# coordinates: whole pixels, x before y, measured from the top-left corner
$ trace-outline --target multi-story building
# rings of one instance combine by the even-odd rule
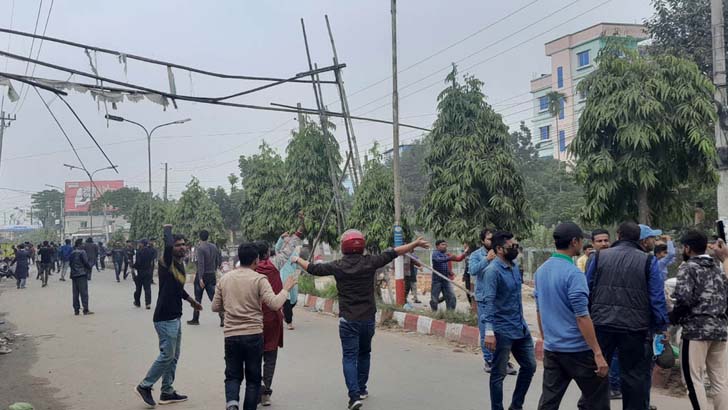
[[[585,106],[586,96],[577,90],[578,83],[596,69],[596,57],[605,44],[607,37],[616,36],[631,38],[634,47],[649,37],[643,25],[630,24],[601,23],[575,33],[558,38],[545,44],[545,53],[551,60],[551,73],[542,75],[531,81],[531,93],[533,97],[532,142],[537,148],[540,157],[553,157],[560,160],[567,160],[566,149],[577,133],[579,117]],[[559,116],[552,116],[549,111],[549,93],[554,91],[562,94],[565,98],[561,100]]]

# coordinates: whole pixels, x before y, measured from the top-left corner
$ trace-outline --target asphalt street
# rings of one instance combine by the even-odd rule
[[[0,281],[0,312],[5,313],[4,318],[34,343],[33,354],[27,356],[27,364],[10,366],[12,354],[0,357],[0,374],[5,378],[14,376],[19,380],[36,380],[65,408],[77,410],[107,409],[132,410],[144,408],[132,390],[143,377],[158,353],[157,337],[152,324],[152,312],[132,306],[133,283],[129,280],[116,283],[111,270],[95,273],[89,285],[92,316],[74,316],[71,304],[71,282],[58,282],[58,275],[51,276],[48,288],[41,288],[39,281],[30,278],[28,290],[16,290],[13,281]],[[489,408],[488,376],[483,373],[481,359],[475,354],[438,339],[378,329],[374,342],[370,394],[364,409],[423,409],[480,410]],[[295,311],[296,331],[286,331],[275,378],[272,409],[330,410],[346,408],[347,398],[342,373],[337,318],[309,312],[299,307]],[[223,336],[215,314],[209,311],[210,302],[205,300],[200,327],[183,325],[182,351],[175,386],[177,390],[190,396],[189,402],[169,406],[178,409],[224,409],[224,375]],[[12,390],[0,398],[0,409],[16,401],[33,402],[33,388]],[[690,408],[687,400],[654,394],[653,401],[661,410]],[[527,398],[526,408],[535,410],[539,398],[542,370],[539,369]],[[576,409],[579,392],[573,385],[564,401],[562,409]],[[515,378],[509,377],[506,382],[506,398],[513,390]],[[185,321],[191,317],[190,307],[185,303]],[[621,402],[612,402],[613,408],[621,408]],[[157,288],[153,287],[155,302]]]

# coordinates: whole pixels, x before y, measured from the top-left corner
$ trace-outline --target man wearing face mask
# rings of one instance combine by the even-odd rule
[[[617,350],[620,364],[623,405],[624,410],[644,410],[649,402],[649,375],[652,358],[651,344],[648,340],[649,332],[665,332],[667,327],[667,312],[662,275],[654,257],[646,253],[644,247],[649,248],[650,240],[643,233],[638,225],[632,222],[625,222],[620,225],[617,232],[619,240],[610,248],[596,252],[587,269],[587,280],[590,291],[590,311],[600,345],[605,357],[611,357]]]
[[[469,261],[469,268],[471,276],[475,278],[475,297],[478,308],[480,341],[484,362],[484,370],[487,374],[491,372],[493,360],[493,354],[485,345],[485,321],[484,317],[485,307],[485,291],[486,287],[485,282],[485,273],[487,268],[496,257],[496,255],[492,248],[492,242],[493,232],[488,228],[484,228],[480,234],[481,247],[471,254]],[[507,367],[507,374],[514,375],[518,373],[509,361]]]
[[[506,376],[508,360],[512,354],[520,366],[515,388],[509,409],[518,410],[522,408],[536,368],[533,340],[523,314],[522,297],[522,277],[516,259],[519,253],[519,245],[510,232],[496,232],[492,238],[492,248],[496,256],[486,269],[483,298],[483,317],[485,329],[485,346],[493,352],[493,365],[490,378],[491,410],[503,410],[503,382]]]

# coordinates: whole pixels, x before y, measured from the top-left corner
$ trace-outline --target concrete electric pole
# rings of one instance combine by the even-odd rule
[[[0,111],[0,162],[2,158],[2,149],[3,145],[4,133],[5,129],[9,127],[12,121],[16,121],[16,116],[14,115],[11,117],[6,115],[4,111]]]
[[[403,231],[401,225],[401,204],[399,142],[399,112],[398,89],[397,60],[396,6],[396,0],[391,0],[392,61],[392,84],[393,88],[392,99],[393,143],[392,159],[394,182],[394,245],[399,246],[404,244]],[[395,261],[395,278],[396,300],[396,305],[402,305],[406,303],[406,296],[404,290],[404,261],[403,257],[398,257]]]
[[[711,0],[711,16],[714,83],[716,87],[716,93],[715,98],[722,110],[728,109],[726,106],[726,56],[724,32],[724,19],[723,0]],[[728,144],[726,138],[726,131],[721,127],[722,122],[718,121],[715,128],[716,147],[718,152],[719,180],[717,192],[718,218],[724,221],[728,220]]]

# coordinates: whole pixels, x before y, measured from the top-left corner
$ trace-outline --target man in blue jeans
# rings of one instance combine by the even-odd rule
[[[433,272],[431,283],[431,297],[430,306],[433,312],[437,312],[440,301],[440,294],[442,294],[445,300],[447,310],[452,311],[456,309],[457,300],[454,292],[451,283]],[[434,269],[441,274],[448,277],[452,274],[450,267],[450,262],[459,262],[465,259],[468,253],[468,248],[461,255],[453,256],[447,252],[448,244],[445,240],[436,240],[436,249],[432,254],[432,265]]]
[[[343,370],[349,396],[348,410],[357,410],[361,408],[364,400],[368,397],[367,385],[369,376],[371,352],[371,342],[375,332],[375,322],[376,304],[374,294],[374,281],[376,270],[388,264],[397,257],[411,252],[417,247],[428,248],[429,244],[421,238],[410,243],[393,249],[389,249],[377,255],[363,255],[367,242],[359,230],[347,230],[342,236],[341,241],[342,259],[328,263],[312,264],[295,256],[290,260],[314,276],[334,276],[336,280],[340,309],[339,330],[343,355]]]
[[[510,232],[498,232],[493,235],[492,244],[496,257],[490,264],[486,270],[484,298],[485,346],[493,352],[493,365],[490,378],[491,410],[503,410],[503,382],[506,376],[507,365],[511,352],[521,368],[520,369],[509,410],[522,410],[524,401],[536,369],[533,338],[523,315],[522,298],[522,277],[515,259],[519,253],[519,245]]]
[[[162,377],[162,387],[159,404],[169,404],[188,400],[187,396],[177,393],[173,387],[177,363],[180,355],[181,335],[182,300],[186,300],[195,310],[202,310],[202,306],[186,293],[184,287],[186,276],[183,260],[187,251],[186,239],[180,235],[172,235],[172,225],[164,225],[164,232],[165,247],[163,257],[159,264],[159,290],[156,307],[153,318],[155,329],[158,335],[160,354],[152,365],[143,381],[134,389],[147,407],[152,408],[156,406],[152,393],[152,386]]]
[[[492,368],[493,358],[492,352],[484,344],[485,335],[484,308],[485,290],[485,272],[490,263],[496,257],[495,253],[492,249],[492,240],[493,234],[489,228],[484,228],[480,234],[480,239],[482,247],[471,254],[469,258],[469,267],[471,276],[476,278],[475,294],[476,302],[478,306],[480,341],[484,362],[484,371],[489,374]],[[511,362],[507,363],[507,374],[512,375],[518,374]]]

